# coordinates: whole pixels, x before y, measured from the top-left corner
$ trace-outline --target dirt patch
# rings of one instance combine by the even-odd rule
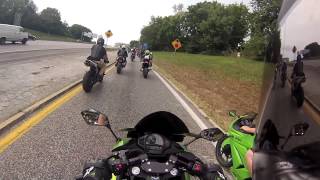
[[[202,109],[206,112],[206,114],[224,129],[226,130],[231,123],[231,119],[227,115],[228,110],[237,110],[237,112],[242,113],[253,111],[257,112],[258,108],[260,93],[261,89],[259,85],[252,82],[244,81],[225,76],[217,71],[213,72],[191,67],[186,67],[178,66],[167,61],[157,61],[156,63],[159,67],[161,73],[171,80],[193,100]]]
[[[39,72],[33,72],[30,74],[35,75],[37,75],[41,73]]]

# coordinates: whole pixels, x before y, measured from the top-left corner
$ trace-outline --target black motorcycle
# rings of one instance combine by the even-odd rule
[[[103,76],[99,75],[100,68],[99,68],[97,63],[89,58],[84,62],[85,65],[90,67],[89,71],[86,72],[83,78],[82,84],[83,88],[86,93],[90,92],[94,84],[98,82],[102,82],[103,80]]]
[[[143,74],[143,77],[146,78],[148,77],[148,74],[151,69],[150,68],[150,56],[145,56],[143,59],[142,65],[142,69],[141,70]]]
[[[126,61],[124,57],[120,56],[117,58],[117,60],[115,65],[117,68],[117,73],[120,74],[122,70],[126,65]]]
[[[305,98],[304,97],[304,92],[303,88],[301,84],[306,81],[306,79],[305,75],[300,75],[302,76],[293,76],[291,83],[291,95],[296,99],[297,105],[298,108],[302,106]]]
[[[75,179],[80,180],[92,174],[97,175],[97,170],[102,168],[104,173],[99,178],[109,179],[154,180],[161,180],[165,179],[172,180],[190,180],[192,175],[198,177],[202,180],[222,180],[226,179],[220,166],[215,164],[207,165],[191,152],[186,150],[187,146],[198,139],[204,139],[213,142],[217,141],[223,134],[218,128],[214,128],[202,130],[199,134],[190,133],[184,122],[172,113],[161,111],[153,113],[145,117],[133,128],[124,129],[123,131],[127,131],[127,138],[120,138],[114,132],[111,127],[107,116],[93,109],[80,112],[88,125],[104,126],[108,128],[116,139],[116,143],[113,147],[111,156],[105,159],[85,165],[82,176]],[[183,145],[178,142],[182,142],[187,135],[194,138]]]
[[[287,66],[285,62],[283,62],[281,66],[281,87],[284,88],[285,86],[285,84],[287,80]]]
[[[135,53],[131,53],[131,61],[134,61],[135,57]]]

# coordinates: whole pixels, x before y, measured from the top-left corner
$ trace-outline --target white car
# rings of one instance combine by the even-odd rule
[[[25,33],[23,27],[11,25],[5,24],[0,24],[0,44],[4,44],[7,42],[5,41],[10,41],[13,43],[18,42],[20,42],[25,45],[28,40],[28,34],[26,31]]]

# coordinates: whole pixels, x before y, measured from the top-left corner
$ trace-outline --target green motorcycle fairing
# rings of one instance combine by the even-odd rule
[[[114,145],[112,150],[113,150],[126,144],[130,141],[130,138],[124,138],[119,140],[118,140],[115,145]]]
[[[252,148],[254,143],[255,135],[254,135],[243,133],[235,129],[234,130],[234,125],[239,119],[244,118],[247,116],[239,116],[241,117],[236,117],[236,119],[232,122],[230,126],[227,134],[228,138],[225,139],[222,144],[222,148],[229,144],[231,149],[232,164],[231,171],[236,180],[242,180],[251,179],[251,177],[249,171],[248,171],[245,157],[248,150]]]

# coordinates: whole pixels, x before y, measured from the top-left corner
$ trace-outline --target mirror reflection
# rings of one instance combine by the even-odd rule
[[[107,116],[103,114],[98,111],[93,109],[89,109],[89,110],[82,111],[81,114],[85,122],[90,125],[103,126],[107,126],[108,124],[108,120]]]

